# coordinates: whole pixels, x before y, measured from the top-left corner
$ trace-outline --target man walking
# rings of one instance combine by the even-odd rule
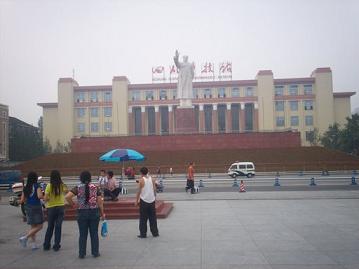
[[[147,238],[147,220],[149,220],[150,226],[150,230],[154,238],[159,236],[157,224],[156,210],[155,205],[155,199],[156,191],[155,181],[152,177],[148,175],[148,170],[145,166],[140,169],[141,177],[138,183],[138,190],[136,196],[135,206],[140,206],[140,216],[139,225],[140,235],[137,236],[140,238]]]
[[[187,175],[187,181],[186,192],[189,190],[187,189],[191,189],[191,194],[194,194],[195,193],[194,186],[194,172],[193,163],[192,161],[189,165]]]

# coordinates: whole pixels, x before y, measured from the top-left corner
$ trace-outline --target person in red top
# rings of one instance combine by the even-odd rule
[[[188,169],[187,176],[187,180],[186,193],[190,188],[191,190],[191,194],[194,194],[195,193],[194,186],[194,167],[193,162],[190,162]]]

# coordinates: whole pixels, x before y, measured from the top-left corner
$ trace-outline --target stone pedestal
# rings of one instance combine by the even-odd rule
[[[195,122],[195,111],[193,107],[178,107],[175,112],[175,133],[178,134],[185,134],[196,133],[197,131],[196,125]]]

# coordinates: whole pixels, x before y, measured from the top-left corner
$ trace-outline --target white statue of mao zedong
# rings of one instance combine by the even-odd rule
[[[179,53],[177,49],[174,57],[174,61],[176,66],[179,70],[177,89],[177,97],[180,101],[180,107],[192,107],[192,103],[191,99],[193,98],[193,90],[192,81],[194,77],[194,63],[189,63],[188,60],[188,56],[183,56],[183,62],[179,62]]]

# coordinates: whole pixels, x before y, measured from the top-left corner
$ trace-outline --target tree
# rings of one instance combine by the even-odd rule
[[[63,153],[64,151],[64,145],[58,140],[57,139],[56,146],[53,152],[56,153]]]
[[[43,143],[43,147],[42,148],[43,150],[43,154],[50,154],[52,151],[52,147],[50,143],[48,138],[47,137]]]
[[[56,144],[56,146],[53,152],[56,153],[66,153],[71,151],[71,144],[69,141],[67,144],[63,144],[58,140]]]
[[[340,130],[340,126],[338,123],[334,123],[334,124],[329,126],[328,130],[324,133],[320,139],[321,142],[323,146],[330,149],[341,150],[342,150],[342,130]]]
[[[343,131],[342,138],[342,144],[343,150],[349,153],[351,153],[355,155],[358,155],[359,151],[359,116],[358,114],[354,114],[351,118],[347,117],[347,122]]]
[[[317,146],[319,141],[320,141],[320,138],[319,133],[317,128],[314,128],[313,130],[308,133],[308,140],[311,146]]]

